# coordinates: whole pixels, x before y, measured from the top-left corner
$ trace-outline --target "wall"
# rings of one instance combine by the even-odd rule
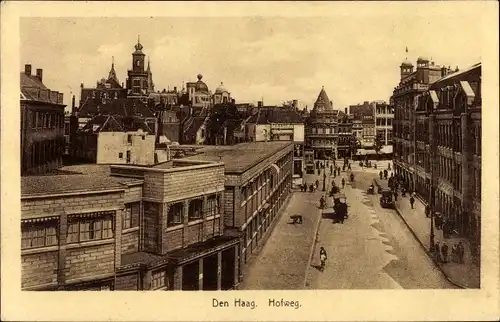
[[[55,216],[59,217],[60,226],[59,237],[59,245],[21,250],[22,266],[22,283],[23,287],[41,286],[45,283],[59,281],[60,284],[71,282],[70,280],[89,279],[97,278],[105,274],[113,274],[115,265],[120,266],[121,234],[123,199],[124,191],[118,191],[94,194],[87,194],[68,196],[59,196],[27,199],[21,198],[21,220],[28,220]],[[114,212],[115,216],[114,238],[112,239],[66,244],[67,224],[67,217],[71,215],[105,210]],[[116,246],[118,253],[114,250]]]
[[[159,172],[147,171],[144,176],[145,183],[144,190],[144,197],[154,199],[161,202],[179,200],[188,198],[192,196],[201,195],[211,192],[219,191],[223,190],[224,184],[224,165],[215,165],[213,166],[189,166],[170,169],[163,172]]]
[[[114,261],[115,257],[113,240],[111,240],[107,243],[94,246],[71,248],[68,244],[66,254],[66,265],[67,269],[65,273],[66,283],[71,282],[71,280],[89,278],[110,274],[114,274]]]
[[[58,253],[57,251],[52,251],[32,254],[28,255],[22,255],[22,276],[21,287],[24,288],[38,285],[51,284],[57,283]]]
[[[122,254],[131,253],[133,253],[139,251],[139,227],[135,227],[135,228],[128,229],[124,231],[123,230],[122,237],[121,250]]]
[[[297,142],[303,142],[304,140],[304,135],[305,131],[304,124],[295,124],[294,127],[294,141]]]
[[[122,275],[118,275],[116,278],[115,286],[115,290],[138,290],[139,280],[139,273],[135,272],[134,272]]]
[[[149,165],[154,164],[154,156],[155,136],[144,134],[145,140],[142,139],[142,135],[138,132],[102,132],[98,134],[97,147],[98,151],[97,156],[97,164],[107,164],[111,163],[118,164],[127,164],[127,151],[130,151],[131,157],[130,164],[145,165]],[[128,143],[128,135],[132,135],[132,143]],[[118,156],[121,152],[123,157]]]

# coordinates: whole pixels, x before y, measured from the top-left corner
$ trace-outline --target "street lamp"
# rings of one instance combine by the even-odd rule
[[[326,191],[326,184],[325,186],[326,180],[326,169],[324,169],[323,172],[323,186],[322,191]]]

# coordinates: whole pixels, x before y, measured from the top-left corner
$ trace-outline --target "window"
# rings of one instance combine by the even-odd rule
[[[119,154],[119,158],[122,159],[123,157],[123,153],[120,152]]]
[[[126,162],[129,163],[131,162],[131,151],[126,151]]]
[[[189,205],[188,220],[193,220],[201,218],[202,214],[203,200],[201,199],[194,199],[196,200],[191,200]]]
[[[208,216],[212,216],[218,214],[220,211],[219,198],[218,196],[214,194],[215,195],[210,195],[207,199],[207,214]]]
[[[38,112],[31,112],[31,126],[32,128],[36,128],[37,126],[37,124]]]
[[[113,238],[113,219],[112,215],[101,216],[88,218],[78,218],[70,219],[68,227],[68,234],[67,243],[72,243],[83,242],[87,241],[108,239]]]
[[[152,281],[151,288],[154,289],[158,289],[163,287],[166,286],[166,274],[165,270],[163,270],[161,271],[153,272],[152,275]]]
[[[183,204],[181,203],[177,203],[170,206],[167,218],[167,225],[170,226],[180,224],[182,223],[183,209]]]
[[[132,142],[132,135],[128,134],[130,135],[127,135],[127,143],[131,144]]]
[[[56,220],[53,220],[40,223],[22,223],[22,249],[36,248],[40,247],[53,246],[58,244],[57,231],[57,226],[58,224]]]
[[[123,229],[133,228],[138,226],[139,217],[140,213],[140,204],[141,203],[137,202],[135,203],[127,204],[126,207],[125,211],[123,214]]]

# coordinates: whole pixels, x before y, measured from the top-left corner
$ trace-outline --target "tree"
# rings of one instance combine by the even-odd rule
[[[378,133],[375,139],[374,144],[374,149],[378,155],[384,144],[384,140],[382,136],[382,133]]]

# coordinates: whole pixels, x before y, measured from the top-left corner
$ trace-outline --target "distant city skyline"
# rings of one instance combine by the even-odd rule
[[[127,69],[132,68],[131,56],[139,34],[143,50],[150,62],[156,91],[176,87],[181,90],[183,82],[196,81],[196,75],[200,73],[212,92],[222,81],[237,102],[257,103],[262,98],[265,105],[280,105],[285,101],[297,99],[301,109],[306,105],[311,108],[323,85],[336,110],[365,101],[388,100],[399,80],[399,65],[407,58],[415,65],[418,56],[426,56],[441,65],[464,68],[480,61],[480,24],[464,24],[455,16],[444,15],[437,19],[435,14],[429,17],[418,15],[367,16],[361,19],[348,16],[320,17],[229,17],[217,18],[195,17],[127,18],[22,18],[20,23],[21,45],[20,71],[27,64],[44,69],[44,83],[50,88],[64,93],[64,101],[69,107],[72,95],[80,96],[80,83],[93,88],[98,80],[107,76],[114,56],[115,69],[120,82],[126,82]],[[436,38],[437,29],[440,35],[453,35]]]

